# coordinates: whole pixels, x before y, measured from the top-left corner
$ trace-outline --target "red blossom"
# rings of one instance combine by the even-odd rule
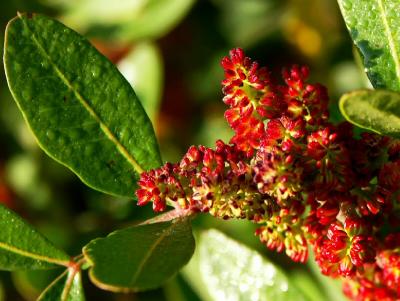
[[[283,84],[276,84],[266,69],[246,56],[241,49],[235,48],[221,62],[225,75],[222,85],[224,103],[229,107],[224,116],[235,133],[228,144],[218,140],[215,147],[191,146],[178,164],[166,164],[159,168],[142,173],[136,193],[139,205],[145,205],[152,201],[154,211],[164,211],[167,204],[193,212],[206,212],[220,219],[247,219],[259,225],[256,234],[268,249],[286,253],[293,261],[304,262],[308,259],[308,243],[314,251],[316,261],[324,275],[346,278],[342,291],[353,300],[365,301],[380,300],[400,300],[400,234],[396,232],[400,226],[400,140],[364,132],[360,138],[354,138],[350,123],[334,125],[328,121],[328,98],[326,89],[321,85],[307,82],[309,71],[307,67],[294,66],[283,71]]]
[[[346,219],[343,225],[339,222],[331,224],[327,232],[326,237],[320,239],[316,259],[323,272],[334,275],[338,274],[345,277],[353,276],[355,274],[357,267],[362,267],[365,263],[374,262],[375,254],[374,242],[372,237],[367,235],[361,234],[365,231],[362,222],[358,220]]]
[[[302,168],[296,164],[294,157],[291,155],[287,155],[277,147],[274,148],[265,150],[261,149],[258,151],[254,160],[254,181],[257,185],[258,190],[262,193],[270,195],[276,198],[279,203],[284,203],[285,200],[296,195],[301,189]]]

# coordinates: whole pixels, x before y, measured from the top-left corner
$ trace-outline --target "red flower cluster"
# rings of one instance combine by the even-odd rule
[[[247,219],[260,225],[256,233],[267,247],[279,252],[283,251],[295,261],[306,262],[308,255],[308,243],[313,247],[316,261],[325,275],[345,278],[344,293],[354,300],[400,300],[400,237],[397,230],[400,225],[399,214],[400,204],[400,141],[370,133],[363,133],[360,138],[354,138],[351,125],[347,123],[335,125],[328,121],[328,99],[326,89],[321,85],[307,83],[308,69],[304,67],[294,66],[289,70],[284,70],[282,83],[273,82],[268,71],[246,57],[241,49],[235,49],[221,61],[226,75],[222,83],[225,102],[229,107],[224,116],[235,133],[228,145],[218,140],[215,149],[192,146],[178,164],[167,163],[162,167],[142,174],[137,192],[139,206],[152,202],[155,211],[164,211],[168,203],[193,212],[208,212],[214,216],[224,219],[234,218]]]

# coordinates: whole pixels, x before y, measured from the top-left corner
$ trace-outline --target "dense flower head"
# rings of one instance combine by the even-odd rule
[[[276,146],[268,151],[261,149],[258,151],[253,161],[254,180],[260,193],[271,195],[276,198],[279,204],[283,204],[288,198],[293,197],[301,190],[301,182],[302,168],[294,161],[294,156],[286,154]]]
[[[259,236],[261,241],[270,249],[279,252],[285,251],[288,256],[294,261],[299,262],[305,262],[308,257],[308,252],[307,241],[301,228],[302,222],[301,214],[305,211],[301,201],[292,199],[290,207],[277,207],[268,220],[262,222],[266,224],[256,230],[256,235]]]
[[[165,210],[168,201],[179,202],[184,201],[186,197],[185,192],[177,176],[174,172],[177,166],[168,163],[159,169],[153,170],[147,173],[143,173],[138,184],[142,187],[135,192],[138,198],[138,205],[144,205],[153,200],[153,208],[156,212]]]
[[[284,252],[294,261],[303,262],[307,260],[309,247],[314,251],[317,264],[325,275],[344,278],[343,292],[352,300],[400,300],[400,235],[396,232],[400,227],[400,140],[364,132],[357,139],[353,133],[352,126],[345,122],[335,125],[329,122],[328,106],[329,102],[326,88],[319,84],[309,83],[309,68],[296,65],[284,70],[280,79],[273,78],[266,68],[248,58],[240,48],[230,50],[229,56],[223,58],[221,63],[226,76],[222,83],[223,101],[228,107],[224,116],[235,133],[228,144],[218,140],[215,147],[191,146],[180,162],[175,164],[167,163],[162,167],[142,173],[136,193],[139,206],[152,202],[155,211],[165,211],[168,204],[187,213],[208,213],[220,219],[246,219],[258,225],[256,234],[267,248],[280,252]]]
[[[397,294],[400,294],[400,248],[392,250],[384,250],[379,253],[377,257],[377,264],[382,270],[383,275],[383,279],[387,287],[391,288],[391,289],[396,291]]]
[[[313,182],[313,189],[318,190],[346,191],[351,187],[353,175],[349,153],[349,151],[345,146],[337,132],[328,127],[324,128],[324,129],[313,132],[307,137],[307,157],[310,158],[308,165],[315,165],[309,167],[311,170],[315,167],[315,178]]]
[[[236,134],[232,137],[231,142],[235,144],[241,150],[245,152],[250,156],[253,154],[253,150],[258,148],[259,144],[264,132],[264,121],[268,118],[272,118],[280,115],[285,108],[285,104],[281,101],[280,97],[271,84],[268,71],[264,68],[259,68],[258,62],[253,62],[247,57],[241,49],[234,49],[230,51],[230,56],[223,58],[221,64],[225,72],[225,78],[222,83],[224,96],[223,100],[230,108],[225,112],[225,117],[230,125],[234,130]]]
[[[391,301],[398,300],[398,294],[393,290],[386,286],[381,280],[377,280],[380,278],[381,271],[375,268],[373,274],[375,279],[373,280],[362,278],[356,280],[348,279],[345,280],[343,286],[343,291],[346,296],[352,300],[357,301]]]
[[[316,247],[316,260],[324,274],[335,276],[339,275],[347,277],[355,274],[357,268],[361,267],[367,263],[374,262],[375,258],[375,250],[373,237],[367,234],[362,220],[354,220],[347,218],[343,224],[338,221],[329,225],[326,236],[320,237]]]
[[[286,84],[279,88],[282,92],[284,99],[287,104],[288,108],[286,113],[292,118],[302,117],[310,126],[322,124],[328,119],[328,97],[326,88],[319,84],[314,84],[306,83],[309,75],[309,69],[305,66],[294,65],[289,69],[284,69],[283,74],[283,78]]]

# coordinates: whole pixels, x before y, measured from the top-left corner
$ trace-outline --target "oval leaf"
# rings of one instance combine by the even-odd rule
[[[266,259],[262,257],[259,253],[229,238],[224,234],[216,230],[209,230],[200,234],[200,237],[195,255],[189,264],[184,270],[184,275],[203,299],[208,301],[217,300],[236,300],[244,301],[251,300],[268,301],[272,300],[276,301],[297,300],[295,301],[307,300],[297,288],[292,284],[287,276],[278,268]]]
[[[98,286],[103,289],[116,292],[137,291],[145,290],[155,288],[159,286],[174,274],[188,262],[194,251],[194,239],[191,230],[190,222],[187,220],[178,219],[170,222],[157,223],[132,227],[113,232],[107,237],[94,240],[84,247],[83,252],[88,262],[93,266],[89,273],[91,280]]]
[[[379,134],[391,136],[396,138],[400,138],[400,94],[394,92],[382,90],[361,90],[345,94],[341,97],[339,106],[344,117],[350,122],[362,128],[374,131]]]
[[[11,91],[28,124],[36,136],[39,143],[48,155],[71,169],[90,187],[111,194],[133,197],[136,183],[142,171],[159,166],[161,161],[152,125],[130,85],[119,72],[116,67],[95,49],[86,39],[57,21],[38,15],[20,15],[8,23],[6,34],[5,53],[4,60],[8,83]]]
[[[54,280],[42,293],[36,301],[85,301],[85,299],[81,281],[81,273],[71,270],[67,270]]]
[[[364,62],[365,70],[372,84],[376,88],[384,88],[400,92],[400,33],[399,35],[400,21],[399,15],[400,7],[400,1],[396,0],[338,0],[339,5],[347,27],[355,44],[363,56]]]
[[[0,269],[5,270],[40,269],[52,268],[56,265],[69,266],[70,258],[66,253],[58,249],[42,235],[35,230],[16,214],[4,206],[0,204]]]

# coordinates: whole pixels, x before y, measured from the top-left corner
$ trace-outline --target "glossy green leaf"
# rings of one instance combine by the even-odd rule
[[[67,270],[54,280],[42,293],[36,301],[84,301],[85,299],[83,290],[81,282],[81,273],[77,271],[77,273],[72,270]]]
[[[48,155],[71,169],[90,187],[107,193],[133,197],[136,183],[142,171],[159,166],[161,161],[152,125],[130,85],[118,71],[116,67],[103,56],[84,38],[55,20],[39,15],[20,15],[9,23],[6,32],[6,37],[4,61],[8,82],[12,93],[28,124],[34,133],[40,145]]]
[[[352,123],[362,128],[368,129],[380,134],[400,138],[400,94],[394,92],[382,90],[360,90],[345,94],[341,97],[339,106],[342,113],[345,118]]]
[[[244,301],[251,300],[268,301],[272,300],[277,301],[295,300],[298,301],[307,300],[284,273],[280,269],[263,257],[257,252],[229,238],[224,234],[216,230],[209,230],[202,233],[199,240],[195,255],[189,264],[184,270],[184,274],[197,293],[201,296],[203,301],[222,300],[233,300]]]
[[[363,56],[365,70],[372,84],[376,88],[384,88],[400,92],[400,20],[399,16],[400,6],[400,1],[396,0],[338,0],[339,5],[347,27],[354,42]]]
[[[115,231],[105,238],[101,238],[94,240],[84,247],[83,252],[87,260],[92,266],[89,274],[92,281],[98,286],[103,289],[117,292],[124,291],[136,291],[145,290],[158,287],[187,263],[191,257],[194,251],[194,239],[191,230],[190,222],[187,220],[178,219],[168,222],[150,224],[132,227],[121,230]]]
[[[159,109],[159,105],[161,100],[163,73],[162,58],[159,50],[155,43],[149,42],[142,42],[135,45],[131,52],[118,63],[118,67],[120,71],[133,87],[141,101],[144,108],[151,121],[154,122]]]
[[[35,230],[16,214],[4,206],[0,204],[0,269],[5,270],[41,269],[51,268],[57,265],[61,265],[68,266],[70,258],[66,253],[56,247],[43,236]]]
[[[81,32],[85,32],[92,36],[99,36],[105,39],[123,41],[130,41],[142,39],[152,39],[160,37],[164,35],[174,27],[188,12],[194,3],[194,0],[116,0],[112,1],[106,0],[82,0],[74,4],[69,6],[66,13],[62,16],[62,20],[67,24]]]

